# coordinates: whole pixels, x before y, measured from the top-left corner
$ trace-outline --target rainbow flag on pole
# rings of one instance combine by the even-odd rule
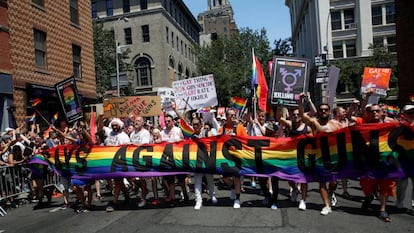
[[[183,133],[184,138],[189,139],[187,138],[191,138],[195,132],[193,128],[188,124],[187,123],[184,119],[181,119],[180,123],[180,127]]]
[[[256,94],[258,101],[258,105],[259,109],[263,111],[267,111],[267,98],[268,88],[265,76],[264,75],[262,67],[258,59],[255,55],[253,49],[252,51],[252,56],[253,60],[252,67],[252,82],[251,80],[252,89],[256,89]]]
[[[34,114],[30,116],[26,116],[25,120],[28,122],[32,122],[35,121],[36,115],[36,113],[32,113]]]
[[[238,97],[231,97],[231,100],[233,104],[234,105],[232,106],[240,111],[244,108],[247,102],[247,99],[242,98]]]
[[[32,103],[32,107],[34,107],[41,103],[41,99],[39,98],[35,98],[37,99],[34,99]]]
[[[58,118],[58,112],[56,112],[53,116],[51,120],[51,123],[54,124]]]

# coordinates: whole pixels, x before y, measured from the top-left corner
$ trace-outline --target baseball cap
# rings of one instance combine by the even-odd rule
[[[403,112],[407,112],[413,110],[414,110],[414,104],[408,104],[404,106],[402,110]]]

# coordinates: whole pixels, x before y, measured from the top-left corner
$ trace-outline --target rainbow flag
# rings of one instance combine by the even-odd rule
[[[387,105],[387,113],[391,115],[396,115],[400,112],[399,111],[398,107],[389,105]]]
[[[35,98],[37,99],[34,99],[32,103],[32,107],[34,107],[41,103],[42,102],[40,98]]]
[[[26,116],[25,121],[30,122],[34,122],[36,117],[36,113],[32,113],[34,114],[30,116]]]
[[[251,86],[252,84],[252,89],[256,89],[256,94],[258,101],[258,105],[259,109],[263,111],[267,111],[267,98],[268,88],[265,76],[264,75],[263,70],[260,63],[258,59],[255,55],[253,49],[252,56],[253,60],[252,67],[252,79]]]
[[[54,124],[58,118],[58,112],[56,112],[53,116],[51,120],[51,123]]]
[[[181,119],[180,123],[180,127],[183,133],[184,138],[186,138],[187,139],[192,137],[195,131],[194,130],[184,119]]]
[[[247,102],[247,99],[242,98],[238,97],[231,97],[231,100],[233,104],[234,105],[232,106],[240,111],[244,108]]]
[[[44,139],[47,139],[49,137],[49,133],[53,130],[52,129],[50,126],[48,129],[44,131],[43,136]]]

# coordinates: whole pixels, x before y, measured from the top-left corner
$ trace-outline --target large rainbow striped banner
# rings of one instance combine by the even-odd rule
[[[414,127],[407,126],[397,123],[387,123],[385,124],[369,124],[347,128],[328,134],[319,134],[314,137],[303,136],[286,138],[250,137],[242,137],[223,135],[215,137],[196,139],[190,139],[175,143],[148,144],[140,146],[128,145],[116,147],[102,146],[85,147],[81,146],[60,146],[49,150],[46,156],[51,164],[60,172],[78,179],[102,179],[126,177],[138,177],[159,176],[184,173],[208,173],[230,175],[265,176],[276,176],[283,179],[302,182],[327,181],[340,178],[352,178],[363,177],[396,179],[406,176],[414,176]]]

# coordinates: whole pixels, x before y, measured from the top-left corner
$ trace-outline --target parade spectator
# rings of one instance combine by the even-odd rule
[[[247,136],[247,132],[244,126],[238,123],[237,117],[236,113],[234,109],[229,108],[226,113],[226,121],[219,130],[219,135]],[[230,199],[234,201],[233,208],[237,209],[241,207],[240,199],[241,187],[241,179],[239,175],[231,176],[224,174],[223,177],[223,181],[231,188]]]
[[[158,197],[158,190],[157,185],[158,181],[158,177],[151,177],[151,182],[153,195],[153,199],[151,203],[152,205],[157,206],[159,202]],[[154,128],[150,131],[151,135],[150,143],[157,144],[162,142],[161,137],[161,132],[159,128]]]

